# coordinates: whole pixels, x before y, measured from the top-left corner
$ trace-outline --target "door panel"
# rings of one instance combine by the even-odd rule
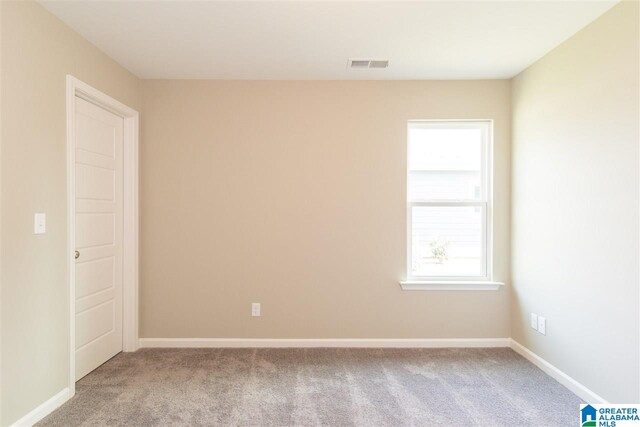
[[[76,246],[85,247],[108,245],[115,245],[116,214],[112,213],[80,213],[76,212]]]
[[[116,142],[114,139],[114,131],[113,122],[110,116],[116,116],[104,110],[100,109],[101,112],[89,111],[91,107],[100,108],[82,100],[80,101],[90,105],[90,108],[85,108],[82,120],[77,122],[76,127],[76,148],[114,158]]]
[[[114,170],[106,168],[92,166],[78,163],[76,166],[76,197],[81,199],[113,201],[114,197],[114,189],[115,175]]]
[[[76,333],[77,347],[81,348],[94,340],[99,339],[114,331],[114,304],[110,294],[106,299],[108,300],[96,306],[91,307],[77,314],[76,318],[77,324]]]
[[[113,287],[113,277],[115,273],[114,267],[114,261],[113,257],[106,257],[88,261],[77,264],[76,269],[76,298],[79,299]]]
[[[122,277],[123,203],[123,119],[84,100],[76,97],[75,160],[75,204],[76,250],[81,254],[76,260],[76,381],[122,350]]]

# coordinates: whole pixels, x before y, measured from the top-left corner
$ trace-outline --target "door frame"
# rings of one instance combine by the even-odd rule
[[[122,117],[124,122],[123,143],[123,295],[123,352],[135,352],[139,347],[138,320],[138,289],[139,219],[138,197],[139,167],[138,163],[139,141],[139,113],[131,108],[72,76],[66,75],[67,153],[67,267],[69,306],[69,383],[70,397],[75,394],[75,247],[75,121],[75,100],[76,96]]]

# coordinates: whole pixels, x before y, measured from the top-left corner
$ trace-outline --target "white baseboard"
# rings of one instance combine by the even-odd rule
[[[510,347],[510,338],[448,339],[287,339],[233,338],[139,338],[140,348],[298,348],[421,348],[441,348],[454,347],[458,348],[473,347]]]
[[[586,402],[593,404],[608,404],[609,402],[580,383],[568,375],[516,341],[511,338],[511,348],[538,367],[543,371],[575,394]]]
[[[72,397],[69,388],[65,388],[21,418],[15,422],[11,424],[11,426],[18,427],[30,427],[48,415],[59,407]]]

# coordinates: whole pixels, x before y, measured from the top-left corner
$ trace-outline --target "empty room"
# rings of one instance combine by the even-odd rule
[[[639,0],[550,1],[188,0],[0,0],[0,426],[527,426],[640,427],[640,4]]]

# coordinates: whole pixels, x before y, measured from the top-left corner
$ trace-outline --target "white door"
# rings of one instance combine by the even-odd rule
[[[76,289],[75,338],[76,350],[76,381],[99,366],[122,350],[123,223],[123,119],[76,96],[75,163]]]

